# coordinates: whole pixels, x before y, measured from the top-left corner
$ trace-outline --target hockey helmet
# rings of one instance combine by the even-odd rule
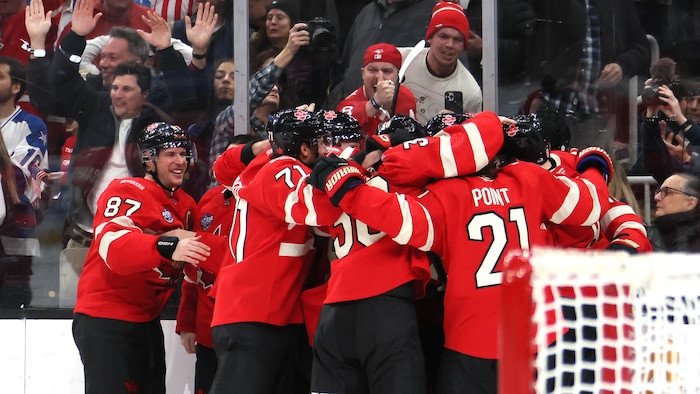
[[[185,149],[189,166],[196,160],[196,148],[190,139],[186,131],[182,130],[180,127],[163,122],[155,122],[147,126],[138,140],[138,145],[144,166],[146,162],[154,160],[162,149],[181,147]]]
[[[540,164],[544,163],[549,158],[549,144],[544,135],[541,124],[536,115],[533,114],[529,115],[519,115],[513,118],[516,122],[515,124],[503,124],[504,138],[504,142],[502,152],[508,162],[518,160]]]
[[[438,114],[434,116],[428,121],[426,125],[427,133],[431,136],[433,136],[445,128],[456,124],[460,124],[472,118],[475,115],[472,113],[462,114],[444,113],[442,114]]]
[[[351,116],[345,113],[332,110],[323,110],[323,109],[314,114],[315,120],[319,128],[331,133],[333,138],[333,144],[338,145],[343,142],[358,142],[362,140],[363,134],[359,122]]]
[[[330,133],[320,128],[314,120],[313,113],[303,109],[286,109],[273,114],[270,119],[267,126],[268,135],[273,151],[277,155],[282,155],[297,156],[301,151],[301,146],[303,142],[312,147],[317,146],[318,138]]]

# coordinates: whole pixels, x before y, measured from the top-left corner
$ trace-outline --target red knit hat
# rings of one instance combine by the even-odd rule
[[[388,62],[400,69],[402,62],[402,58],[401,54],[395,46],[387,43],[380,43],[369,46],[366,50],[363,57],[363,67],[372,62]]]
[[[441,1],[434,6],[432,16],[427,29],[425,39],[429,39],[440,29],[446,27],[454,28],[460,32],[464,38],[465,42],[469,39],[470,34],[469,33],[470,29],[468,20],[463,10],[459,4]]]

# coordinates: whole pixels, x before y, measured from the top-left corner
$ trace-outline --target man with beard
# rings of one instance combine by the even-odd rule
[[[363,66],[361,70],[363,84],[347,97],[339,103],[336,110],[351,116],[358,120],[363,131],[367,135],[375,135],[380,124],[389,120],[391,116],[396,114],[391,114],[394,99],[396,99],[395,112],[402,115],[412,115],[416,109],[416,103],[412,91],[405,86],[401,86],[397,84],[399,70],[402,64],[401,55],[395,46],[385,43],[379,43],[368,47],[365,51],[363,58]],[[399,92],[395,94],[398,85]]]
[[[0,132],[4,143],[2,149],[6,149],[13,166],[9,172],[2,174],[3,181],[15,186],[17,192],[5,196],[16,194],[14,204],[9,197],[4,197],[8,211],[0,233],[0,286],[7,279],[5,290],[13,278],[18,290],[12,291],[16,295],[10,300],[0,294],[0,305],[17,307],[30,302],[29,279],[31,273],[32,256],[39,256],[39,244],[35,234],[37,219],[32,204],[38,199],[37,190],[30,186],[31,179],[48,168],[46,153],[47,149],[47,128],[43,121],[20,108],[16,103],[26,90],[26,79],[24,67],[15,59],[0,56]],[[10,193],[11,186],[0,192]]]

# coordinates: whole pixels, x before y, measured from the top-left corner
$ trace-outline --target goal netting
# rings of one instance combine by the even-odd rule
[[[499,334],[500,369],[499,392],[504,393],[700,393],[700,255],[666,254],[651,254],[632,256],[623,253],[540,249],[529,253],[509,258],[503,276]]]

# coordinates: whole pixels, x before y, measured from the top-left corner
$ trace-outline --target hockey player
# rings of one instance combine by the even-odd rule
[[[580,180],[560,179],[534,164],[522,162],[507,164],[493,173],[495,161],[477,176],[439,180],[429,185],[417,198],[402,194],[391,194],[365,184],[357,173],[340,158],[322,158],[316,165],[309,179],[310,183],[321,189],[348,214],[374,228],[383,231],[398,243],[411,245],[425,251],[434,251],[442,258],[449,278],[445,296],[445,347],[436,393],[482,392],[496,393],[496,360],[497,316],[503,259],[508,252],[547,243],[539,224],[544,222],[572,224],[588,226],[597,221],[608,197],[604,176],[610,176],[613,167],[603,150],[592,148],[578,156],[577,167],[582,174]],[[455,162],[442,157],[433,164],[437,168],[417,175],[443,172],[448,176],[459,172]],[[417,140],[392,149],[396,155],[412,150],[434,150],[430,143]],[[469,137],[473,137],[473,127],[468,124],[460,125]],[[500,124],[490,132],[501,133]],[[440,139],[451,138],[447,132]],[[473,163],[483,160],[475,156]]]
[[[600,221],[585,229],[565,225],[549,226],[552,245],[558,247],[587,248],[621,250],[634,254],[648,252],[652,249],[642,220],[629,205],[611,197],[609,201],[609,209],[602,211]],[[558,150],[550,151],[555,133],[547,118],[541,123],[536,115],[514,117],[516,124],[508,126],[505,132],[513,133],[514,137],[507,139],[507,143],[504,147],[505,154],[512,158],[535,163],[556,175],[574,178],[579,175],[576,169],[577,157],[579,153],[577,150],[567,151]]]
[[[457,124],[461,124],[473,117],[476,114],[472,113],[462,114],[445,113],[441,113],[436,115],[429,119],[426,124],[426,128],[429,135],[433,136],[445,128]]]
[[[425,253],[413,248],[397,244],[383,233],[375,230],[343,212],[329,231],[333,250],[338,258],[332,261],[329,282],[315,340],[311,392],[426,393],[424,362],[413,301],[417,297],[422,297],[426,283],[430,276],[429,262]],[[408,117],[394,116],[382,125],[378,134],[370,137],[367,149],[383,149],[393,141],[398,144],[396,137],[412,139],[426,136],[425,132],[415,132],[419,125]],[[386,191],[397,191],[378,175],[369,179],[368,184]],[[351,127],[355,121],[344,113],[346,119],[334,119],[334,129],[342,130]],[[407,128],[404,120],[412,121]]]
[[[313,255],[313,240],[308,227],[334,222],[339,213],[326,199],[321,199],[320,207],[311,196],[314,189],[302,182],[319,156],[323,155],[332,142],[330,134],[316,128],[310,112],[300,109],[284,110],[273,116],[268,126],[272,148],[271,152],[255,157],[245,169],[232,187],[236,201],[233,225],[229,239],[230,259],[224,262],[217,278],[212,334],[218,360],[218,367],[211,393],[223,393],[235,386],[237,393],[253,393],[257,394],[287,392],[293,387],[299,339],[304,337],[302,313],[299,298]],[[306,185],[305,189],[297,189],[297,185]],[[215,175],[220,177],[215,165]]]
[[[333,146],[342,151],[349,147],[354,148],[361,148],[364,144],[364,135],[357,120],[351,116],[342,112],[338,112],[334,110],[327,110],[321,109],[313,115],[320,128],[331,133],[333,138]]]
[[[146,392],[153,393],[165,393],[165,371],[164,340],[159,316],[172,292],[185,264],[211,266],[212,262],[222,258],[222,253],[206,245],[208,234],[196,234],[187,230],[194,205],[194,200],[179,188],[193,156],[193,149],[186,133],[178,127],[162,123],[155,123],[147,126],[138,142],[147,174],[142,178],[124,178],[113,180],[99,198],[94,223],[95,242],[90,247],[78,285],[76,306],[72,332],[84,366],[86,393]]]
[[[209,295],[219,269],[217,264],[209,270],[187,264],[184,268],[184,277],[179,307],[178,306],[176,333],[180,334],[180,341],[187,353],[196,354],[195,375],[195,392],[209,393],[217,367],[217,361],[211,336],[211,323],[214,305],[214,299]],[[228,237],[231,227],[235,203],[232,192],[221,185],[217,185],[206,192],[198,203],[194,213],[194,231],[210,233],[217,236],[218,243],[215,247],[225,251],[228,241]],[[233,137],[229,148],[240,147],[256,138],[250,135],[239,135]],[[243,167],[239,171],[235,171],[230,175],[238,176]]]

